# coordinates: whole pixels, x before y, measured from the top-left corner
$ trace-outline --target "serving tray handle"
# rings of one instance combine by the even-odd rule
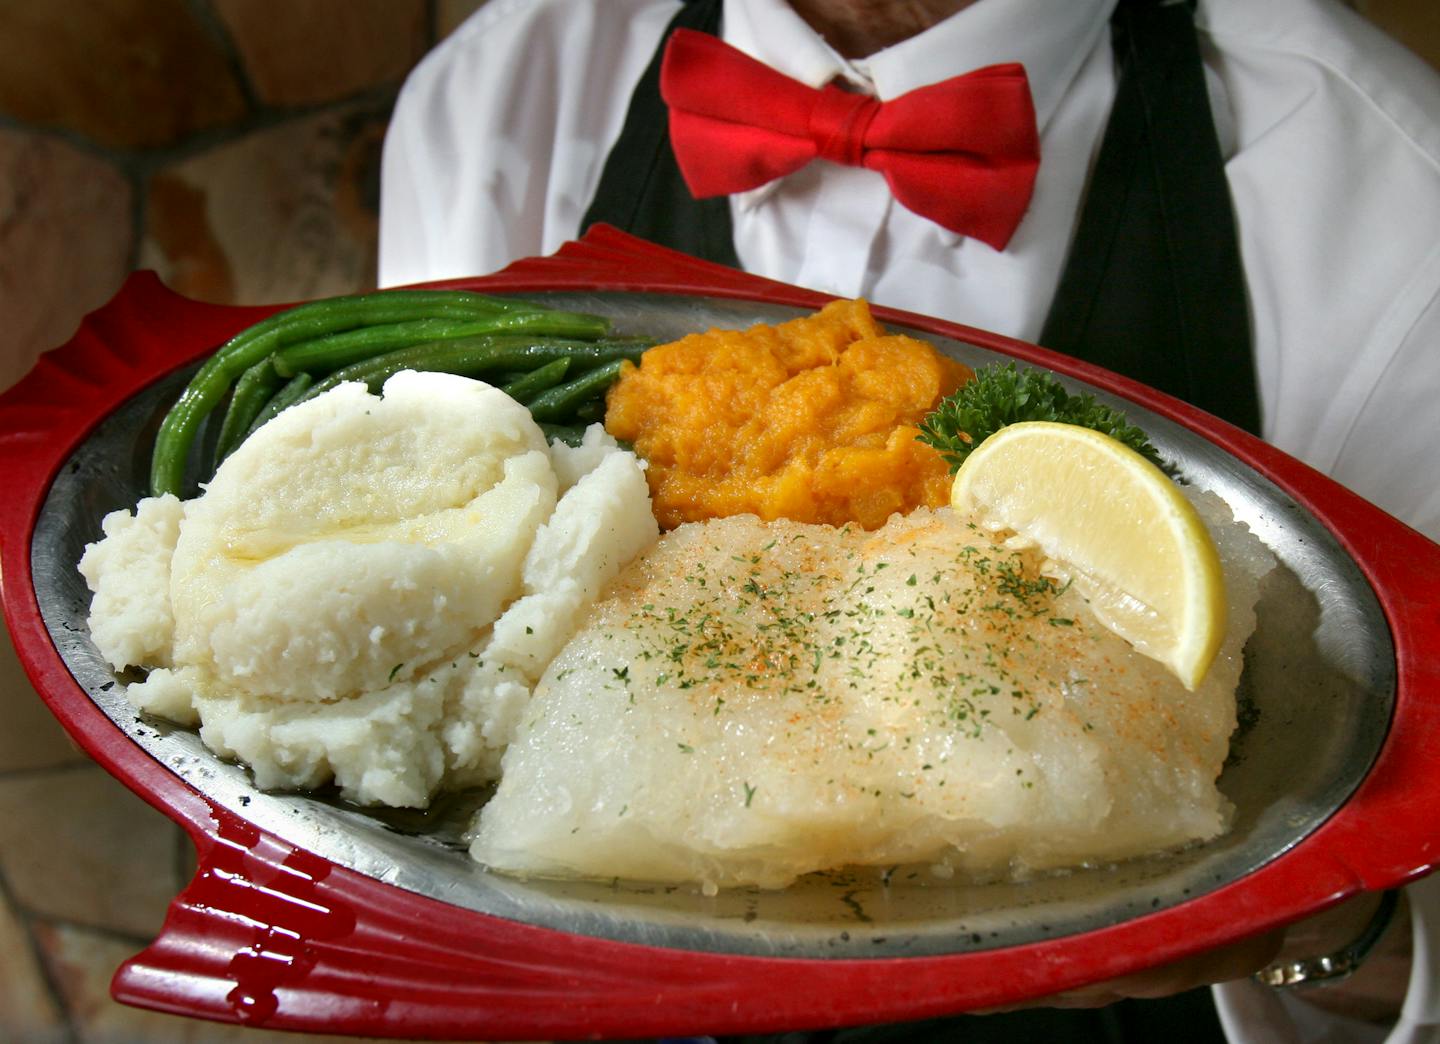
[[[569,935],[469,912],[457,919],[453,908],[347,870],[267,834],[220,808],[209,827],[194,835],[200,850],[199,870],[173,903],[156,942],[119,967],[111,994],[123,1003],[189,1016],[285,1030],[437,1038],[527,1039],[775,1031],[824,1018],[848,1022],[915,1017],[916,1004],[929,1011],[955,1010],[954,991],[964,980],[945,972],[945,962],[923,962],[906,988],[877,990],[868,961],[807,962],[672,951]],[[809,1001],[817,993],[845,998],[821,1016]],[[763,1011],[744,1002],[764,980],[767,999]]]

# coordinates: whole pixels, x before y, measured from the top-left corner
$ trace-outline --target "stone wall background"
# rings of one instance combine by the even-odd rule
[[[0,390],[19,380],[40,352],[66,341],[82,315],[107,301],[130,270],[151,267],[176,291],[201,300],[246,304],[288,301],[371,288],[375,281],[379,154],[395,93],[412,64],[484,0],[3,0],[0,4]],[[1349,0],[1359,10],[1440,67],[1440,4],[1432,0]]]
[[[223,303],[270,303],[353,291],[374,285],[380,146],[396,92],[412,65],[484,0],[5,0],[0,5],[0,389],[23,377],[39,353],[68,339],[82,315],[107,301],[131,269],[151,268],[182,295]]]

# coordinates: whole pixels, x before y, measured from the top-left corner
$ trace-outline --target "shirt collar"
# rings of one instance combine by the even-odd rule
[[[1027,71],[1041,134],[1109,20],[1117,0],[979,0],[922,33],[862,59],[848,60],[837,53],[783,0],[724,0],[722,37],[733,46],[798,81],[817,88],[838,77],[883,101],[964,72],[1003,62],[1021,62]],[[773,189],[774,183],[741,195],[740,205],[752,207]]]

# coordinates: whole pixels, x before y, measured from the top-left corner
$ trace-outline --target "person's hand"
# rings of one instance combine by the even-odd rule
[[[1373,1022],[1391,1023],[1398,1015],[1408,987],[1412,953],[1412,933],[1409,903],[1403,890],[1387,930],[1353,976],[1334,984],[1290,991],[1294,996],[1325,1011]],[[1290,960],[1332,953],[1354,942],[1370,923],[1380,900],[1380,893],[1365,893],[1336,907],[1326,913],[1290,926],[1279,958]]]

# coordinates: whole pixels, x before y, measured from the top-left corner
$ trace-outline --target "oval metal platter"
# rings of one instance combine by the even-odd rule
[[[1311,913],[1359,889],[1390,886],[1429,870],[1436,852],[1421,819],[1436,806],[1440,772],[1418,755],[1436,728],[1435,668],[1422,653],[1436,633],[1440,548],[1285,456],[1203,414],[1109,374],[980,331],[876,309],[888,328],[922,337],[971,366],[1018,357],[1127,412],[1187,482],[1218,493],[1281,562],[1262,590],[1257,630],[1246,649],[1239,728],[1219,786],[1235,807],[1233,828],[1221,838],[1183,851],[1014,882],[979,884],[943,879],[921,867],[815,874],[786,890],[702,890],[637,882],[549,882],[492,875],[467,856],[464,833],[485,792],[445,795],[428,811],[378,811],[349,806],[330,795],[259,792],[244,767],[217,759],[193,731],[137,714],[87,636],[89,594],[75,566],[105,513],[142,497],[154,430],[203,352],[264,312],[196,305],[140,279],[60,352],[109,351],[126,377],[77,414],[36,425],[23,395],[0,398],[0,417],[34,502],[3,517],[5,604],[24,662],[58,718],[111,771],[192,830],[201,866],[156,944],[120,970],[115,995],[150,1007],[284,1028],[437,1036],[527,1036],[750,1031],[919,1016],[1018,1001],[1181,957]],[[814,309],[819,297],[682,258],[603,229],[553,258],[524,263],[493,278],[453,282],[613,317],[619,331],[668,339],[698,330],[779,321]],[[1409,793],[1358,800],[1383,762]],[[1390,816],[1385,843],[1362,843],[1367,816]],[[43,399],[58,378],[41,364],[28,392]],[[1410,580],[1391,558],[1409,558]]]

